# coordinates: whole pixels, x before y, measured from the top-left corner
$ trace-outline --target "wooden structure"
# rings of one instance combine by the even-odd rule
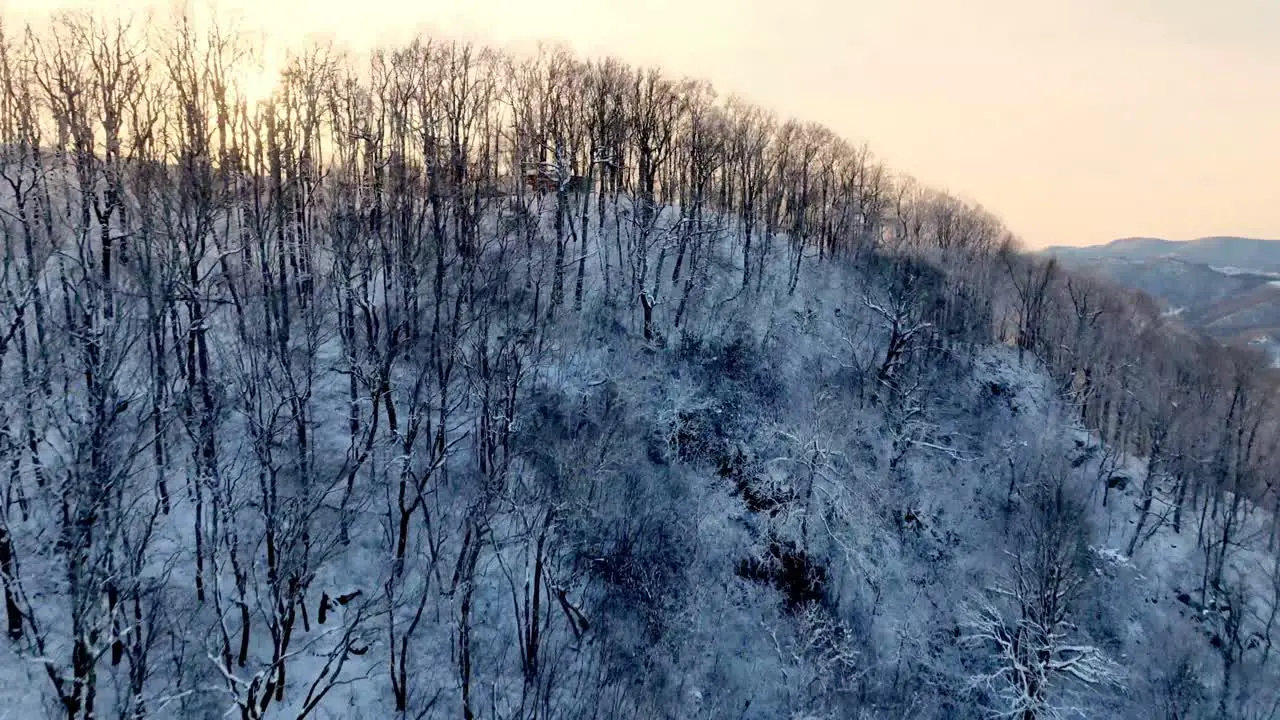
[[[542,169],[529,169],[524,173],[524,182],[527,188],[539,193],[545,193],[558,192],[560,183],[557,177]],[[571,175],[565,183],[565,191],[575,193],[586,191],[588,187],[588,181],[586,177],[579,175]]]

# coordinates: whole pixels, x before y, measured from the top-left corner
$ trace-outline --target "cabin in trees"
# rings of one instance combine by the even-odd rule
[[[525,171],[524,180],[526,187],[538,193],[556,192],[559,188],[560,181],[555,175],[543,168],[532,168]],[[571,175],[566,182],[566,191],[571,193],[584,192],[588,186],[587,178],[579,175]]]

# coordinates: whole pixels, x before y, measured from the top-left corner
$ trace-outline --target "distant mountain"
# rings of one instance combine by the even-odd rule
[[[1137,237],[1120,239],[1104,245],[1080,247],[1051,247],[1042,252],[1057,257],[1069,266],[1093,271],[1121,285],[1140,290],[1162,301],[1186,323],[1220,339],[1248,342],[1264,346],[1280,358],[1280,240],[1227,237],[1208,237],[1186,242]]]
[[[1052,247],[1043,251],[1067,260],[1094,261],[1112,259],[1141,260],[1176,260],[1225,268],[1235,268],[1248,271],[1280,272],[1280,240],[1257,239],[1225,236],[1215,236],[1189,241],[1175,241],[1157,238],[1135,237],[1119,239],[1105,245],[1078,247]]]

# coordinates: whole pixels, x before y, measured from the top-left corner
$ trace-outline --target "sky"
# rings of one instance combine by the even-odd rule
[[[1280,239],[1280,0],[672,0],[219,0],[219,11],[237,16],[245,29],[264,31],[280,47],[295,46],[314,36],[335,39],[356,49],[405,39],[421,31],[521,48],[539,40],[560,42],[588,56],[608,55],[710,80],[723,94],[736,93],[785,116],[821,122],[854,142],[864,142],[892,168],[981,204],[1001,217],[1030,246],[1093,244],[1136,235],[1182,239],[1227,234]],[[135,9],[165,0],[0,0],[7,13],[29,18],[63,7]]]

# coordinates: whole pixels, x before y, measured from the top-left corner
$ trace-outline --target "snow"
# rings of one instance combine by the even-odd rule
[[[921,415],[894,432],[895,419],[876,388],[857,388],[850,367],[880,360],[892,310],[858,295],[867,289],[831,265],[807,267],[795,297],[772,279],[756,302],[733,302],[741,270],[727,231],[712,248],[725,274],[708,280],[687,334],[705,343],[699,350],[673,334],[664,350],[637,340],[635,310],[589,295],[583,315],[562,319],[530,362],[528,392],[536,389],[549,412],[512,418],[512,427],[528,446],[490,524],[473,596],[477,667],[501,713],[516,713],[523,688],[518,666],[519,594],[532,577],[531,536],[548,493],[568,493],[560,503],[566,516],[557,547],[579,542],[597,559],[607,557],[617,535],[666,542],[653,550],[655,595],[593,581],[565,554],[552,559],[572,601],[591,611],[598,635],[582,650],[553,606],[547,652],[565,673],[585,683],[593,664],[616,663],[615,672],[649,673],[681,688],[645,692],[695,703],[712,717],[738,713],[749,696],[758,718],[800,716],[796,686],[837,687],[842,678],[873,678],[885,668],[904,667],[914,692],[927,695],[928,678],[954,678],[980,657],[979,649],[959,650],[936,635],[955,625],[969,591],[990,585],[1007,561],[1006,486],[1011,466],[1021,472],[1038,457],[1067,457],[1077,447],[1094,458],[1075,469],[1073,485],[1088,498],[1098,591],[1099,619],[1081,623],[1087,638],[1143,671],[1142,649],[1180,638],[1211,658],[1208,641],[1178,599],[1203,562],[1191,539],[1162,525],[1132,558],[1125,554],[1133,525],[1136,488],[1114,490],[1105,509],[1097,485],[1099,436],[1068,419],[1045,368],[1035,357],[1000,343],[965,347],[962,358],[938,355],[924,368],[931,382]],[[364,611],[353,637],[368,653],[346,658],[341,681],[324,700],[322,717],[392,717],[387,669],[389,618],[403,629],[413,616],[402,606],[389,616],[380,589],[391,582],[403,598],[429,592],[427,619],[412,638],[409,670],[420,701],[439,694],[457,707],[454,659],[459,596],[442,594],[457,558],[447,557],[438,576],[429,565],[430,541],[417,531],[410,543],[410,571],[393,581],[387,513],[403,461],[422,471],[418,450],[407,459],[391,441],[377,443],[363,477],[375,491],[353,508],[351,544],[337,543],[330,518],[319,519],[318,562],[307,601],[313,627],[295,630],[288,691],[274,715],[297,716],[311,680],[322,676],[341,633]],[[218,668],[215,644],[203,644],[220,620],[192,601],[195,512],[178,463],[170,480],[175,506],[158,524],[143,577],[157,584],[167,610],[191,629],[181,692],[193,693],[170,706],[192,716],[219,714],[234,703],[219,682],[246,684],[269,664],[272,646],[257,614],[249,668]],[[798,621],[779,609],[780,591],[738,578],[733,569],[745,557],[768,558],[771,538],[804,543],[828,567],[834,617]],[[318,473],[335,473],[347,449],[345,360],[339,339],[326,331],[311,348],[318,379],[311,392]],[[246,535],[263,522],[251,475],[255,462],[248,415],[240,407],[224,416],[222,473],[243,480],[228,496],[227,519]],[[814,499],[773,515],[748,509],[742,495],[705,460],[680,461],[683,451],[722,440],[745,449],[756,491],[781,497],[812,484]],[[37,717],[48,700],[48,682],[37,664],[6,651],[0,670],[0,692],[15,717]],[[456,549],[473,495],[471,460],[458,459],[431,495],[433,514]],[[21,548],[47,625],[65,616],[56,564],[38,551],[50,538],[31,535]],[[675,626],[653,656],[623,641],[654,615]],[[222,339],[216,361],[231,368],[261,357],[237,351],[230,321],[222,315],[208,325]],[[1232,570],[1263,598],[1263,578],[1249,569],[1267,560],[1265,552],[1250,547],[1234,554]],[[335,610],[323,628],[313,621],[320,592],[336,595],[364,590],[356,605]],[[225,556],[209,576],[235,629],[232,571]],[[557,429],[557,416],[586,417],[613,391],[616,416],[590,417],[583,430]],[[242,395],[255,377],[247,366],[229,374],[220,390],[229,401]],[[133,491],[146,500],[152,467],[138,457]],[[1123,454],[1113,471],[1142,478],[1146,461]],[[72,439],[49,434],[47,463],[58,463]],[[264,605],[261,559],[255,556],[250,603]],[[449,439],[468,443],[474,417],[462,417]],[[812,646],[815,636],[851,638],[819,653]],[[1261,533],[1272,519],[1253,508],[1249,522]],[[778,242],[770,262],[776,270],[787,262]],[[612,498],[607,505],[584,502],[596,492]],[[107,707],[119,702],[105,686],[100,701]],[[570,707],[573,691],[565,687],[555,698]],[[599,268],[591,267],[588,287],[600,286]],[[330,513],[340,494],[329,493],[323,505]],[[140,357],[128,375],[146,377]],[[190,453],[177,433],[175,455]],[[902,453],[900,467],[888,469],[892,454]],[[164,687],[167,661],[154,682]],[[400,386],[414,375],[404,366]]]
[[[1233,276],[1245,275],[1275,278],[1280,278],[1280,272],[1265,271],[1254,269],[1250,269],[1228,266],[1210,266],[1210,269],[1224,275]]]

